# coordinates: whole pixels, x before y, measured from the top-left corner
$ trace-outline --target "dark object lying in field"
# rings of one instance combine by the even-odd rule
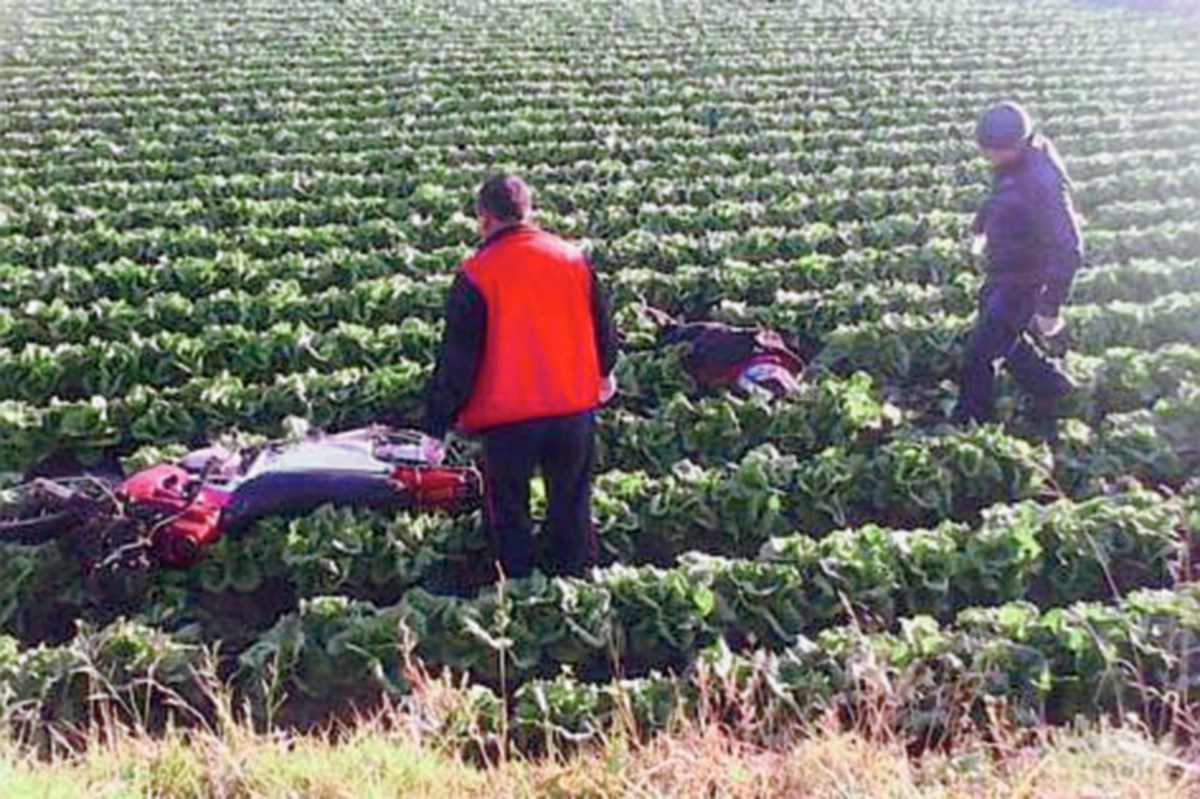
[[[419,433],[374,426],[333,434],[316,431],[297,441],[273,441],[259,447],[231,450],[218,446],[192,451],[176,462],[158,464],[125,478],[90,471],[85,476],[38,477],[12,490],[7,502],[0,506],[0,541],[22,545],[37,545],[54,540],[66,541],[84,563],[85,572],[144,570],[154,567],[187,568],[197,560],[206,546],[265,517],[301,515],[326,504],[393,510],[401,509],[461,511],[474,507],[482,493],[482,480],[474,467],[453,467],[430,461],[425,438]],[[73,464],[61,457],[38,468],[43,474],[59,472]]]
[[[777,332],[760,328],[738,327],[718,322],[683,322],[653,308],[647,308],[649,315],[659,326],[658,347],[686,344],[689,348],[683,364],[692,378],[702,388],[715,389],[726,388],[747,393],[758,389],[777,397],[792,393],[798,388],[798,379],[803,373],[805,366],[800,356],[790,348]]]

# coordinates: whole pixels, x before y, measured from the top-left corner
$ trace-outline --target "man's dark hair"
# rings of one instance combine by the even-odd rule
[[[977,119],[976,130],[976,141],[981,147],[997,150],[1016,149],[1028,142],[1032,133],[1032,125],[1029,115],[1023,107],[1014,102],[1003,102],[988,109]]]
[[[500,174],[489,177],[479,189],[476,204],[477,211],[484,212],[501,222],[514,223],[525,221],[530,215],[532,206],[529,188],[520,177],[510,174]]]

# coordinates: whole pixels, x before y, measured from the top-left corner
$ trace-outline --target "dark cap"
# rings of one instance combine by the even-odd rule
[[[487,178],[478,191],[476,206],[477,212],[484,212],[502,223],[515,223],[525,221],[531,214],[532,204],[530,190],[521,178],[512,174],[499,174]]]
[[[1014,102],[1004,102],[990,108],[979,116],[976,127],[976,141],[979,147],[991,150],[1007,150],[1016,149],[1028,140],[1032,134],[1032,127],[1029,115],[1020,105]]]

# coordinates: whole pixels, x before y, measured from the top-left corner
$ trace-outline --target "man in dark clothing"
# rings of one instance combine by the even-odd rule
[[[530,478],[539,466],[547,483],[548,526],[558,571],[575,575],[598,562],[599,550],[590,511],[594,439],[594,411],[613,395],[617,347],[608,302],[584,253],[533,224],[529,190],[518,176],[500,175],[487,179],[478,193],[476,208],[482,241],[480,248],[463,262],[447,297],[445,336],[437,367],[427,390],[426,430],[439,440],[455,424],[462,433],[483,437],[486,512],[490,543],[508,578],[522,578],[532,571],[534,554],[529,511]]]
[[[959,421],[989,421],[993,414],[994,361],[1005,358],[1019,386],[1032,395],[1035,421],[1045,436],[1053,437],[1055,401],[1073,389],[1070,379],[1026,336],[1031,326],[1045,335],[1055,335],[1061,327],[1058,313],[1082,260],[1081,234],[1071,198],[1069,177],[1051,142],[1032,132],[1028,115],[1015,103],[1003,103],[988,110],[978,119],[976,143],[995,168],[992,193],[974,219],[973,232],[983,239],[987,274],[980,295],[980,313],[969,343],[960,381],[960,400],[954,416]]]

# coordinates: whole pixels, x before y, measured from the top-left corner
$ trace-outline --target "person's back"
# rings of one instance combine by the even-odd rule
[[[1030,211],[1038,250],[1036,256],[1037,268],[1044,278],[1045,288],[1039,300],[1038,314],[1050,317],[1056,316],[1062,303],[1066,300],[1073,278],[1082,265],[1084,253],[1080,221],[1072,196],[1072,184],[1054,145],[1044,136],[1034,134],[1024,150],[1017,176],[1019,190]]]
[[[530,225],[518,225],[500,232],[463,265],[463,274],[481,295],[486,306],[486,350],[476,375],[474,392],[459,415],[460,424],[465,431],[482,431],[494,426],[533,419],[568,415],[596,408],[600,390],[600,369],[592,311],[593,274],[582,252],[555,236]]]

